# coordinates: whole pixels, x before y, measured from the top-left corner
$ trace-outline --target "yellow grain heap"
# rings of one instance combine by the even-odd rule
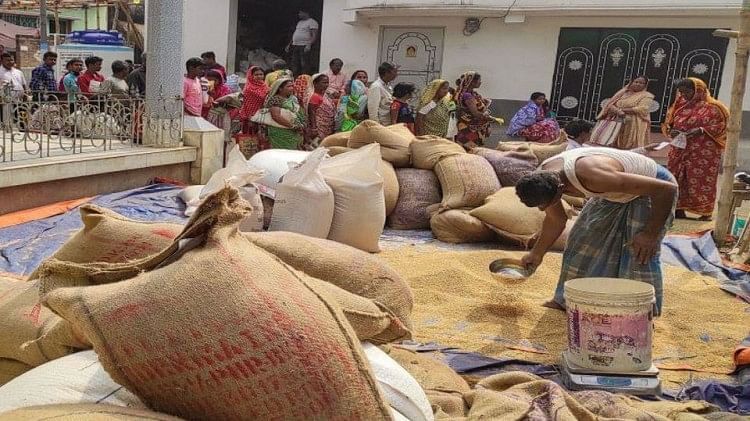
[[[555,363],[566,346],[567,332],[565,313],[540,306],[552,297],[561,267],[561,255],[549,253],[536,273],[527,280],[515,281],[504,280],[491,274],[488,269],[490,262],[501,257],[520,257],[523,253],[496,251],[449,252],[424,247],[402,247],[381,254],[412,288],[415,299],[413,315],[415,340],[425,342],[433,341],[492,356],[514,357],[540,363]],[[664,299],[663,316],[655,321],[654,360],[662,370],[662,379],[683,383],[690,375],[689,369],[709,374],[715,378],[733,371],[732,354],[736,346],[747,334],[750,323],[749,305],[719,289],[717,281],[683,269],[665,266]]]

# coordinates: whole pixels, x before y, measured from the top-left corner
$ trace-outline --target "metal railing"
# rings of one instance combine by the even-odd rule
[[[26,93],[14,92],[6,85],[0,92],[0,162],[6,162],[130,148],[141,146],[170,147],[179,146],[182,138],[183,100],[179,97],[168,98],[160,96],[153,100],[137,96],[99,95],[77,95],[68,97],[67,93],[53,92],[36,92]]]

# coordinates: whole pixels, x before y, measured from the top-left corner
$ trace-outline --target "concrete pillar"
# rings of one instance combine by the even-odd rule
[[[182,58],[183,42],[183,8],[184,0],[160,0],[147,2],[147,46],[148,60],[146,76],[146,94],[147,117],[151,119],[144,127],[145,143],[152,146],[173,146],[181,140],[181,120],[182,104],[172,99],[182,96],[182,78],[185,71]],[[180,124],[179,134],[175,140],[175,124]]]

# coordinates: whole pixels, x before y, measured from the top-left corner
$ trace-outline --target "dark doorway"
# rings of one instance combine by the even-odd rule
[[[239,0],[238,9],[236,60],[236,69],[244,73],[251,64],[260,65],[268,70],[273,59],[277,56],[290,62],[290,57],[284,50],[290,41],[298,20],[297,13],[301,8],[308,11],[319,24],[322,31],[322,20],[323,0]],[[319,40],[312,49],[313,67],[319,68]]]
[[[668,108],[674,97],[674,80],[686,77],[695,77],[704,80],[710,88],[714,96],[718,96],[728,43],[728,39],[712,37],[713,29],[562,28],[560,31],[552,98],[552,107],[561,121],[568,121],[576,118],[593,120],[600,110],[603,103],[635,76],[644,74],[651,79],[648,90],[655,95],[651,118],[652,128],[657,130],[664,119]]]

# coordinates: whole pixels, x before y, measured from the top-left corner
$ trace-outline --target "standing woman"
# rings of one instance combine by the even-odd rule
[[[303,130],[305,126],[305,116],[294,94],[294,81],[290,78],[282,77],[275,82],[271,88],[263,107],[270,110],[271,118],[282,128],[271,125],[267,126],[268,132],[268,139],[272,148],[279,149],[299,149],[303,140]],[[282,113],[282,109],[288,111],[288,113]]]
[[[455,137],[455,141],[460,144],[466,149],[483,146],[483,142],[490,134],[490,125],[494,120],[489,114],[488,108],[490,101],[485,99],[478,93],[474,90],[481,86],[481,76],[472,70],[463,74],[459,80],[459,84],[455,99],[458,110],[458,119],[457,123],[458,133]]]
[[[650,137],[650,128],[651,120],[650,116],[654,95],[646,91],[650,79],[642,75],[635,78],[608,101],[596,119],[601,120],[608,118],[623,118],[623,124],[613,146],[619,149],[630,150],[648,145]]]
[[[514,137],[522,137],[531,142],[549,143],[558,139],[560,134],[560,129],[559,125],[555,119],[548,116],[549,109],[545,94],[540,92],[533,92],[528,103],[516,112],[507,131],[508,135]]]
[[[351,75],[351,80],[358,80],[364,84],[366,88],[367,87],[369,86],[369,77],[368,73],[364,70],[357,70]]]
[[[306,105],[309,100],[312,93],[309,88],[311,81],[311,76],[304,74],[299,76],[294,80],[293,87],[294,85],[293,91],[296,98],[301,106],[303,106],[303,112],[306,112]]]
[[[262,68],[258,66],[252,66],[247,73],[250,76],[243,91],[243,102],[239,114],[243,134],[255,138],[259,150],[266,148],[264,137],[259,125],[249,120],[262,108],[269,91],[269,87],[265,82],[265,74]]]
[[[339,102],[336,118],[336,122],[340,132],[348,132],[352,130],[362,121],[366,118],[368,98],[366,97],[367,89],[364,83],[357,79],[352,79],[347,88],[348,92]]]
[[[729,111],[725,105],[712,97],[705,82],[696,78],[681,79],[677,84],[678,91],[675,101],[669,109],[663,128],[663,133],[672,138],[684,133],[687,141],[684,150],[673,145],[669,154],[668,168],[676,178],[679,185],[679,193],[676,217],[685,218],[685,210],[700,215],[702,220],[710,220],[714,209],[719,169],[722,155],[726,142]]]
[[[329,86],[329,79],[327,75],[323,74],[317,74],[312,76],[306,97],[310,98],[308,99],[306,106],[308,121],[308,137],[312,142],[314,147],[316,139],[321,140],[332,132],[333,122],[335,115],[335,107],[332,100],[327,93]]]
[[[451,116],[456,108],[455,103],[449,93],[450,85],[448,81],[440,79],[436,79],[429,84],[425,89],[420,99],[417,110],[416,123],[416,135],[430,135],[442,137],[447,137],[448,128]]]

